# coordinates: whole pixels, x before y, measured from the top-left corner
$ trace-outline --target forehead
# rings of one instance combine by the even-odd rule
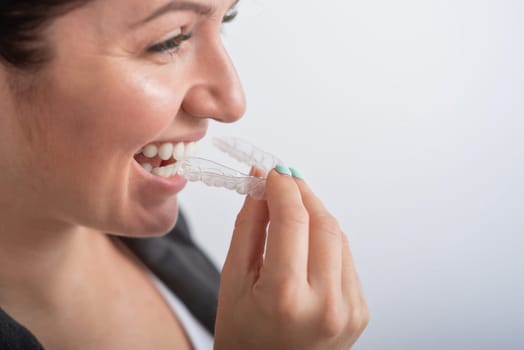
[[[167,29],[173,30],[172,25],[186,25],[187,15],[198,14],[194,7],[207,8],[206,13],[210,14],[209,18],[220,19],[230,7],[236,4],[237,0],[94,0],[56,20],[49,34],[53,38],[57,45],[79,47],[94,47],[100,51],[105,51],[124,41],[136,41],[138,37],[148,36],[152,33],[165,35]],[[191,9],[179,11],[161,10],[167,8],[172,10],[181,8],[176,4],[192,4]],[[138,25],[149,18],[155,18],[144,25]],[[176,15],[183,15],[185,20],[178,21]],[[84,40],[78,41],[80,35]],[[163,13],[158,16],[159,11]]]
[[[152,15],[159,10],[163,8],[184,8],[176,5],[196,5],[208,8],[213,12],[222,10],[226,10],[237,2],[233,0],[144,0],[97,0],[90,3],[91,10],[96,13],[97,19],[105,19],[111,21],[111,23],[128,27],[145,19]],[[188,8],[191,6],[185,6]]]

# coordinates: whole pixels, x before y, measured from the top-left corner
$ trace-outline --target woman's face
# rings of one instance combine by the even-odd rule
[[[205,136],[209,118],[224,122],[232,122],[239,119],[245,111],[244,95],[235,71],[221,41],[221,24],[234,4],[234,0],[193,0],[185,1],[155,0],[96,0],[55,20],[46,35],[54,53],[53,59],[33,80],[32,92],[26,96],[12,95],[15,107],[10,120],[16,127],[1,135],[12,151],[5,153],[14,185],[10,191],[23,188],[24,194],[41,206],[40,215],[68,223],[74,223],[112,233],[131,235],[152,235],[166,233],[176,222],[177,194],[186,183],[179,175],[166,178],[149,173],[133,157],[146,145],[197,141]]]

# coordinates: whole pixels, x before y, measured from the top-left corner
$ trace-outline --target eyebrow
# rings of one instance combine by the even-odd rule
[[[194,12],[199,15],[206,16],[211,16],[214,11],[213,8],[199,3],[188,1],[173,0],[153,11],[154,12],[144,19],[132,25],[132,27],[140,26],[157,18],[169,12],[176,11],[190,11]],[[238,4],[239,0],[236,0],[230,8],[234,7]]]

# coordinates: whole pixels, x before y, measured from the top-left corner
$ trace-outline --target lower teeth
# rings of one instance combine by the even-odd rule
[[[173,176],[177,174],[179,170],[179,166],[175,163],[170,165],[154,168],[151,164],[147,163],[143,164],[140,165],[147,171],[155,175],[166,178]]]
[[[151,172],[153,170],[153,166],[152,165],[148,163],[143,163],[145,164],[140,164],[143,168],[144,169],[148,172]]]

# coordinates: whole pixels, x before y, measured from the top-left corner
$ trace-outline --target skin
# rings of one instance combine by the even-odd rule
[[[112,235],[157,236],[168,232],[176,222],[177,196],[159,189],[138,167],[132,156],[142,147],[154,141],[188,141],[203,138],[210,118],[222,122],[235,122],[245,112],[245,101],[240,82],[220,39],[221,20],[233,3],[229,0],[198,0],[213,11],[205,15],[190,11],[171,11],[143,25],[136,24],[164,5],[167,0],[96,0],[55,20],[44,34],[54,53],[53,60],[35,75],[29,77],[0,65],[0,157],[3,161],[0,186],[0,306],[32,331],[46,347],[57,349],[79,348],[96,349],[132,348],[137,349],[191,348],[177,320],[151,283],[144,268]],[[217,349],[257,348],[343,349],[352,346],[367,324],[368,314],[345,237],[335,221],[305,184],[272,172],[269,178],[267,201],[247,200],[239,215],[238,223],[223,274],[215,345]],[[168,53],[150,53],[147,49],[180,28],[192,30],[193,36],[176,50]],[[267,222],[270,221],[266,259],[261,258]],[[290,329],[286,336],[273,330]],[[300,309],[299,305],[312,305],[308,310]]]

